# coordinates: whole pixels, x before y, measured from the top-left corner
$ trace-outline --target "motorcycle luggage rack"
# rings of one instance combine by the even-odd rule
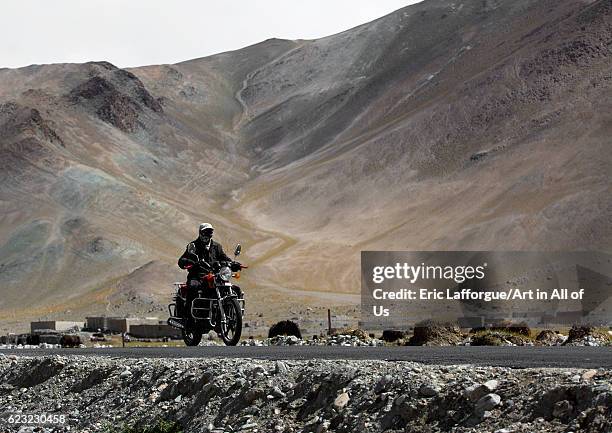
[[[175,292],[175,296],[180,298],[185,301],[186,299],[186,294],[184,297],[180,290],[185,287],[187,287],[187,284],[183,282],[174,282],[173,285]]]
[[[167,321],[167,324],[175,328],[180,329],[184,329],[183,318],[177,316],[176,305],[176,303],[172,303],[168,305],[168,307],[169,317]]]
[[[168,305],[168,310],[170,318],[171,317],[175,317],[177,316],[176,311],[176,303],[172,303]]]

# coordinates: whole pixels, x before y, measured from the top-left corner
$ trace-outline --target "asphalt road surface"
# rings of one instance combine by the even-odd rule
[[[612,368],[612,347],[435,347],[350,347],[328,346],[282,346],[260,347],[238,346],[240,347],[209,346],[205,347],[175,347],[161,348],[145,347],[65,349],[20,349],[0,350],[4,355],[14,354],[23,356],[64,355],[105,356],[129,358],[209,358],[213,357],[266,359],[273,360],[306,360],[310,359],[415,361],[430,364],[470,364],[521,368],[536,367]]]

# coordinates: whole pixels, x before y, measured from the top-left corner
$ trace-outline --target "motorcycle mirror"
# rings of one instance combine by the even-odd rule
[[[241,244],[237,244],[236,249],[235,247],[234,255],[236,256],[240,255],[241,251]]]

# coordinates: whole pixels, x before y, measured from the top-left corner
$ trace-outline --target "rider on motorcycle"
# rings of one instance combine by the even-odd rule
[[[212,239],[214,230],[213,226],[209,223],[202,223],[199,227],[199,237],[188,244],[185,251],[178,261],[178,266],[182,269],[188,269],[189,273],[188,277],[188,281],[196,278],[203,271],[196,265],[204,265],[203,261],[209,265],[216,261],[232,261],[225,253],[221,245]]]
[[[202,223],[199,227],[199,234],[198,238],[188,244],[185,251],[178,261],[178,266],[182,269],[188,269],[187,285],[188,289],[187,294],[186,311],[189,311],[191,303],[201,286],[201,276],[211,271],[214,262],[225,261],[232,263],[231,269],[235,271],[240,269],[240,264],[234,261],[226,255],[220,243],[212,240],[214,229],[210,223]]]

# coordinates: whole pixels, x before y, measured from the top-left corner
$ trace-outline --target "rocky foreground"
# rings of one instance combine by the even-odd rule
[[[408,362],[366,361],[278,361],[227,359],[121,359],[105,357],[18,357],[1,355],[0,360],[0,410],[3,422],[2,432],[42,431],[118,432],[128,425],[139,429],[158,425],[161,421],[178,422],[183,432],[442,432],[612,432],[612,370],[550,369],[518,369],[466,366],[431,366]],[[66,424],[32,427],[7,423],[9,415],[18,413],[66,415]]]

